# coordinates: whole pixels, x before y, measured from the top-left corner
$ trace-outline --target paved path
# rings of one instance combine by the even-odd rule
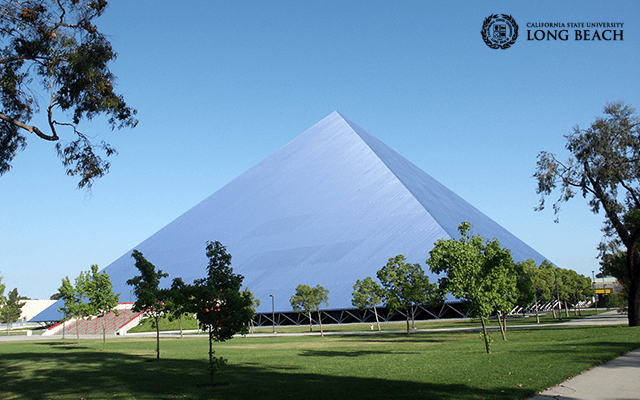
[[[560,384],[544,391],[530,398],[529,400],[596,400],[610,399],[627,400],[640,400],[640,349],[637,349],[600,366],[595,367]],[[611,311],[564,323],[568,325],[594,325],[627,324],[627,316]]]

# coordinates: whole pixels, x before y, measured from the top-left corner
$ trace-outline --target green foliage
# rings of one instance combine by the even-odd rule
[[[21,315],[21,311],[24,305],[25,304],[20,302],[26,298],[19,295],[16,287],[11,291],[10,291],[5,301],[0,301],[0,316],[3,322],[7,323],[7,335],[9,335],[9,324],[17,321]]]
[[[85,292],[88,297],[88,313],[92,315],[103,316],[111,312],[116,312],[115,309],[119,300],[119,294],[113,294],[113,286],[106,271],[100,272],[98,270],[98,266],[93,264],[87,273],[85,283]]]
[[[132,256],[135,260],[135,267],[140,271],[140,275],[126,281],[126,284],[134,287],[134,292],[136,299],[133,307],[133,311],[144,312],[144,314],[153,318],[156,326],[157,354],[157,360],[160,360],[160,338],[158,320],[164,313],[167,308],[166,298],[168,297],[169,292],[159,288],[161,278],[169,277],[167,273],[163,273],[162,270],[156,270],[154,265],[144,258],[143,253],[133,249]]]
[[[231,265],[231,255],[226,252],[226,248],[219,241],[207,242],[206,254],[209,259],[207,270],[207,277],[195,280],[193,287],[185,288],[192,305],[191,310],[196,313],[202,330],[212,332],[212,338],[216,341],[225,341],[232,338],[235,333],[246,333],[247,328],[245,324],[251,317],[251,299],[247,292],[240,291],[244,277],[238,274],[234,274]]]
[[[3,304],[6,299],[4,295],[4,292],[6,287],[3,283],[2,285],[2,276],[0,276],[0,305]]]
[[[495,239],[488,241],[478,235],[470,236],[470,223],[464,222],[459,225],[460,239],[439,240],[430,252],[430,258],[426,261],[432,272],[445,275],[439,280],[441,290],[448,292],[457,298],[467,300],[472,308],[471,314],[482,319],[487,317],[497,310],[509,310],[517,298],[516,277],[513,261],[509,250],[501,247],[499,242]],[[485,334],[485,344],[489,353],[489,342]]]
[[[105,35],[99,32],[94,22],[107,8],[107,0],[34,0],[28,1],[6,0],[0,7],[0,69],[0,175],[8,171],[17,152],[25,148],[26,140],[23,131],[35,134],[45,140],[57,142],[56,148],[68,175],[80,176],[78,187],[90,188],[96,178],[103,176],[109,170],[109,163],[96,153],[99,149],[108,157],[116,151],[105,142],[97,144],[90,141],[91,135],[80,132],[77,128],[80,123],[101,116],[107,117],[109,128],[134,127],[137,123],[135,117],[136,111],[127,106],[122,96],[114,92],[115,77],[109,69],[108,64],[117,57]],[[48,132],[44,132],[35,126],[27,125],[38,110],[39,88],[48,92],[49,103],[42,107],[47,110]],[[61,127],[67,128],[72,133],[64,146],[57,130]],[[70,121],[57,121],[56,114],[70,117]]]
[[[517,305],[526,306],[530,304],[537,298],[545,303],[559,297],[560,300],[570,302],[574,304],[578,302],[586,299],[594,295],[591,279],[579,274],[573,270],[557,268],[546,260],[538,267],[534,261],[528,260],[516,263],[515,268],[517,277],[518,297]],[[558,284],[558,292],[556,292],[556,276]]]
[[[622,286],[622,293],[619,293],[614,301],[617,303],[624,303],[622,304],[616,304],[615,307],[624,308],[628,306],[629,300],[629,292],[631,283],[629,277],[627,265],[627,257],[626,252],[620,251],[615,244],[611,253],[606,252],[606,250],[601,253],[601,265],[600,272],[605,276],[614,276]],[[604,250],[604,246],[600,249]]]
[[[290,302],[295,312],[303,312],[307,313],[318,310],[320,306],[324,303],[328,306],[328,292],[330,291],[319,285],[313,288],[308,285],[300,284],[296,288],[296,293],[290,298]]]
[[[248,307],[251,314],[251,318],[252,320],[256,313],[255,312],[257,307],[259,307],[261,303],[260,299],[256,298],[254,294],[250,291],[248,287],[247,286],[244,290],[245,294],[251,301],[251,303],[249,307]]]
[[[166,312],[170,321],[179,320],[179,327],[182,338],[183,332],[182,317],[191,310],[191,301],[190,286],[186,285],[180,277],[173,279],[171,287],[166,295]]]
[[[135,266],[141,274],[127,280],[126,284],[134,287],[133,292],[136,298],[133,308],[134,311],[142,311],[152,316],[162,314],[164,309],[164,294],[159,285],[162,278],[169,276],[161,270],[156,270],[154,265],[144,258],[143,253],[133,249],[132,256],[135,260]]]
[[[3,283],[2,285],[2,276],[0,276],[0,307],[3,307],[6,302],[6,297],[4,296],[4,292],[6,287]]]
[[[431,284],[422,267],[418,264],[405,263],[406,259],[404,255],[400,254],[389,259],[386,266],[377,271],[377,278],[381,282],[382,290],[382,296],[390,313],[400,310],[404,310],[406,314],[407,326],[407,334],[409,334],[409,322],[412,308],[420,304],[431,305],[435,305],[442,301],[442,292],[437,289],[437,284]]]
[[[600,246],[616,248],[619,244],[626,248],[626,259],[629,282],[628,290],[629,298],[629,325],[640,326],[640,254],[637,247],[640,236],[640,193],[640,120],[635,114],[635,109],[621,102],[606,105],[604,109],[605,117],[599,117],[586,129],[574,128],[573,132],[565,136],[567,141],[566,148],[570,154],[569,158],[561,163],[553,153],[543,152],[539,154],[535,176],[538,182],[537,193],[541,195],[539,210],[545,207],[545,198],[557,189],[561,194],[553,207],[557,215],[561,204],[573,198],[576,194],[576,189],[587,200],[592,212],[597,213],[603,209],[606,217],[603,230],[610,243]]]

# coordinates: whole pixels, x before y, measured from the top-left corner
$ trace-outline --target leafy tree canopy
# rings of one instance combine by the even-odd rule
[[[56,149],[68,175],[81,177],[77,187],[90,189],[95,179],[107,173],[110,165],[98,152],[108,156],[115,154],[115,149],[105,142],[93,143],[90,138],[96,135],[80,132],[79,127],[82,121],[87,121],[99,116],[105,116],[111,129],[135,126],[138,122],[135,118],[136,111],[128,106],[121,95],[114,92],[115,78],[107,65],[117,57],[106,36],[99,32],[94,20],[106,11],[107,0],[6,0],[0,6],[0,175],[8,171],[17,152],[26,148],[26,132],[48,141],[56,142]],[[43,105],[49,126],[43,129],[29,124],[33,116],[40,111],[39,93],[42,89],[47,92],[48,103]],[[71,132],[66,139],[62,131]]]
[[[426,304],[432,303],[437,297],[438,293],[436,289],[437,285],[429,283],[429,279],[425,274],[420,264],[405,263],[406,259],[404,255],[401,254],[389,259],[387,265],[377,272],[377,276],[381,283],[383,289],[382,293],[388,308],[391,311],[402,309],[407,309],[413,305]]]
[[[356,283],[353,287],[354,291],[352,294],[353,298],[352,301],[352,305],[363,311],[365,308],[374,307],[378,304],[382,303],[382,289],[380,285],[370,277],[367,277],[361,281],[357,279]]]

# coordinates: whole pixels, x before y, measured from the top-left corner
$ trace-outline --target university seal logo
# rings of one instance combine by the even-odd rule
[[[485,19],[483,25],[481,32],[484,41],[491,49],[506,49],[515,43],[518,36],[518,26],[511,15],[501,14],[493,14]]]

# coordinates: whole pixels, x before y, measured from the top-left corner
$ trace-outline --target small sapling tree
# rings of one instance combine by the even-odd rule
[[[516,288],[516,282],[512,258],[509,250],[502,248],[497,240],[487,241],[479,235],[472,236],[469,231],[471,227],[468,222],[464,222],[459,225],[460,239],[438,240],[430,253],[430,258],[426,261],[432,272],[445,275],[439,280],[440,288],[445,292],[452,293],[456,298],[468,300],[472,310],[472,315],[480,318],[482,325],[482,333],[487,353],[491,353],[490,348],[491,339],[486,329],[486,321],[496,308],[504,305],[511,298],[515,298]]]
[[[209,333],[209,360],[210,384],[214,386],[214,375],[217,370],[226,364],[226,359],[214,356],[213,341],[221,342],[231,339],[235,333],[246,334],[248,330],[246,323],[251,317],[251,299],[247,292],[241,290],[243,275],[234,274],[231,265],[231,255],[226,252],[226,247],[219,242],[207,242],[206,253],[209,260],[206,278],[195,280],[193,286],[185,287],[192,304],[191,310],[196,313],[201,329]]]
[[[183,330],[182,317],[189,312],[191,308],[189,288],[189,285],[186,285],[182,279],[178,277],[173,279],[169,292],[166,296],[166,310],[169,320],[172,321],[177,319],[179,323],[180,337],[183,338]]]
[[[431,284],[420,265],[407,263],[404,255],[400,254],[389,259],[387,265],[377,272],[377,276],[381,283],[383,296],[389,312],[394,312],[398,310],[403,310],[406,314],[407,334],[410,334],[410,320],[414,315],[413,309],[416,305],[423,304],[433,305],[441,301],[441,295],[436,284]]]
[[[153,264],[146,260],[142,253],[137,250],[133,250],[132,256],[135,260],[135,267],[140,271],[140,275],[128,280],[127,284],[134,287],[133,291],[136,297],[133,310],[138,312],[142,312],[147,316],[153,318],[153,325],[156,329],[156,345],[157,360],[160,361],[160,343],[159,320],[164,314],[167,308],[166,299],[168,292],[159,288],[161,279],[169,276],[161,270],[157,270]]]
[[[16,322],[19,318],[21,314],[21,311],[24,305],[25,304],[20,301],[26,298],[19,295],[16,287],[11,291],[10,291],[4,303],[0,309],[0,315],[2,316],[2,320],[6,323],[7,333],[6,331],[8,337],[9,333],[9,327],[10,323]]]
[[[106,315],[113,312],[118,315],[116,307],[119,300],[119,294],[114,294],[113,290],[113,286],[108,275],[105,271],[98,273],[98,266],[94,264],[87,273],[87,278],[83,289],[88,297],[87,314],[94,315],[102,318],[103,338],[103,351],[106,351]]]
[[[87,277],[85,273],[81,271],[79,275],[75,280],[75,286],[71,284],[69,277],[63,278],[61,287],[58,290],[64,303],[58,310],[64,314],[65,319],[75,318],[76,322],[76,329],[77,345],[80,346],[79,327],[79,321],[89,316],[88,313],[88,296],[85,290],[87,287]],[[63,338],[65,328],[63,322]]]
[[[368,308],[373,308],[375,316],[378,331],[381,331],[376,305],[382,303],[382,287],[370,277],[366,277],[361,281],[358,279],[353,287],[354,291],[352,294],[353,298],[352,301],[352,305],[362,311]]]

